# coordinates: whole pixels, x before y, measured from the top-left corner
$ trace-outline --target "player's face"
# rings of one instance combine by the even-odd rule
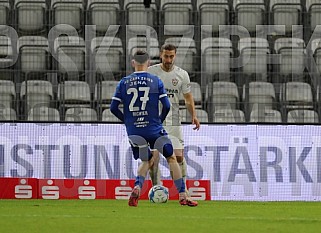
[[[163,69],[169,71],[171,70],[174,64],[175,58],[176,58],[176,54],[175,50],[163,50],[161,54],[162,64]]]

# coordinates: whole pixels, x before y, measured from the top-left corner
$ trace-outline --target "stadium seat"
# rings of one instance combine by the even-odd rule
[[[271,109],[263,108],[265,109],[258,109],[251,111],[250,118],[250,122],[263,123],[282,123],[282,119],[280,111]]]
[[[148,37],[150,38],[144,37],[133,37],[128,40],[128,42],[127,46],[128,50],[127,54],[129,55],[128,58],[127,64],[131,66],[131,61],[132,57],[134,54],[138,49],[142,49],[147,51],[150,57],[151,65],[160,63],[159,53],[160,55],[159,44],[158,39],[156,38]]]
[[[320,102],[321,98],[321,94],[320,85],[319,83],[316,87],[315,96],[315,103],[317,107],[321,110],[321,100]],[[319,75],[318,77],[320,77]]]
[[[177,54],[175,62],[176,65],[187,71],[190,75],[196,71],[197,69],[196,58],[196,54],[197,54],[195,41],[191,38],[183,37],[171,37],[165,40],[165,44],[168,43],[175,45],[177,48]]]
[[[66,37],[68,36],[63,36],[55,39],[54,44],[54,52],[57,63],[54,64],[59,73],[63,75],[65,79],[72,80],[79,80],[81,75],[84,73],[86,64],[85,61],[85,43],[83,38],[79,37],[72,36]]]
[[[316,26],[320,24],[321,20],[321,2],[318,0],[306,0],[306,8],[308,16],[310,31],[310,33],[314,33],[312,32],[314,31]],[[317,33],[321,33],[321,31]]]
[[[278,71],[280,75],[286,76],[291,75],[294,80],[293,81],[304,81],[305,58],[306,54],[305,44],[303,40],[298,38],[280,38],[275,41],[274,48],[275,52],[280,55],[280,60],[279,67]],[[286,81],[292,81],[291,79]]]
[[[7,68],[13,65],[13,47],[12,42],[10,37],[2,35],[0,35],[0,68]]]
[[[191,82],[190,84],[191,88],[191,92],[193,95],[195,106],[195,108],[201,108],[202,106],[202,96],[201,87],[199,83],[195,82]]]
[[[120,17],[121,9],[118,0],[88,0],[87,5],[87,25],[94,25],[96,26],[96,30],[99,35],[113,36],[117,33],[119,28],[116,26],[121,24],[120,20],[121,16]]]
[[[320,77],[321,71],[321,39],[319,38],[317,39],[312,40],[311,45],[309,52],[311,52],[311,53],[314,58],[315,63],[311,63],[310,66],[311,66],[310,70],[317,73],[318,77]],[[316,65],[315,66],[315,67],[312,66]]]
[[[0,0],[0,32],[4,32],[6,29],[6,25],[10,25],[11,23],[10,16],[10,12],[11,8],[10,5],[9,0]]]
[[[25,108],[27,113],[31,108],[43,106],[48,107],[50,107],[51,103],[53,99],[53,88],[52,84],[48,81],[40,80],[29,80],[26,82],[22,82],[21,87],[20,98],[25,101]]]
[[[14,57],[13,46],[11,40],[11,38],[7,36],[1,36],[0,34],[0,80],[7,80],[14,81],[14,72],[12,68],[14,67],[15,62]]]
[[[243,111],[234,109],[227,108],[225,109],[219,109],[214,112],[213,118],[213,122],[218,123],[240,123],[245,122],[245,119]]]
[[[97,113],[94,109],[88,108],[70,108],[66,110],[65,117],[65,121],[80,121],[95,122],[98,120]]]
[[[28,121],[60,121],[60,115],[58,110],[57,109],[44,106],[40,107],[38,107],[32,108],[29,112],[28,117]]]
[[[174,2],[175,1],[167,0],[160,0],[160,8],[161,16],[160,25],[161,27],[172,26],[174,25],[174,27],[167,27],[166,30],[166,34],[169,35],[182,35],[182,34],[190,32],[190,28],[191,29],[189,25],[194,25],[192,14],[193,10],[193,5],[191,0],[178,0]]]
[[[113,96],[116,90],[116,88],[119,82],[117,81],[103,81],[101,82],[96,84],[95,91],[95,101],[97,101],[99,107],[104,108],[109,108]]]
[[[111,113],[110,109],[108,108],[109,109],[105,109],[102,114],[102,121],[105,122],[121,122],[115,115]]]
[[[71,28],[65,25],[68,25],[79,32],[81,32],[85,21],[84,18],[84,10],[83,1],[81,0],[70,0],[66,1],[56,0],[51,0],[51,9],[50,7],[51,15],[51,27],[55,26],[56,30],[62,33],[69,33],[71,32]]]
[[[141,34],[145,34],[146,29],[146,25],[153,27],[153,26],[158,24],[157,17],[158,19],[158,13],[157,15],[158,9],[155,0],[151,0],[150,9],[149,14],[151,14],[149,17],[148,12],[145,7],[142,1],[140,0],[124,0],[124,10],[126,15],[125,18],[126,25],[130,25],[130,26],[126,28],[131,32]],[[133,27],[131,26],[136,25]],[[156,31],[158,30],[157,28]]]
[[[194,99],[195,107],[199,109],[202,108],[202,96],[201,87],[199,83],[195,82],[190,82],[191,93],[192,93]],[[185,101],[183,94],[181,93],[179,101],[180,107],[181,108],[186,108]]]
[[[64,109],[75,107],[90,107],[91,103],[90,88],[88,83],[81,81],[66,81],[58,84],[58,92],[57,96],[61,106]]]
[[[17,25],[16,27],[20,35],[45,35],[47,31],[48,21],[48,10],[46,0],[15,0],[14,4],[15,16],[15,21]]]
[[[269,45],[267,40],[262,38],[257,38],[241,38],[238,44],[238,48],[242,61],[241,69],[243,73],[249,75],[256,74],[256,81],[267,81],[268,71],[268,63]]]
[[[292,24],[293,25],[298,25],[302,24],[302,10],[301,1],[299,0],[270,0],[270,10],[271,14],[270,21],[269,25],[285,25],[285,33],[288,34],[292,32]],[[283,31],[276,30],[276,33],[283,35]],[[295,33],[296,29],[295,31],[293,31]]]
[[[205,110],[201,109],[195,109],[196,111],[196,115],[198,119],[201,123],[208,123],[208,114]],[[180,109],[179,112],[181,118],[181,122],[191,122],[191,116],[187,109]]]
[[[208,112],[210,113],[214,112],[219,109],[226,109],[224,108],[236,109],[238,108],[239,100],[239,95],[237,86],[234,82],[216,81],[218,82],[214,82],[207,85],[206,94],[206,100],[208,108]]]
[[[101,80],[116,80],[122,73],[124,69],[123,60],[124,53],[123,51],[121,39],[116,37],[110,37],[104,36],[106,37],[98,37],[94,38],[91,42],[91,54],[92,58],[90,63],[92,74],[96,74],[91,78],[92,81]]]
[[[199,14],[198,26],[199,26],[201,34],[201,38],[204,39],[208,37],[216,36],[218,35],[222,36],[224,34],[224,30],[221,26],[221,30],[219,32],[219,26],[222,25],[228,25],[230,24],[229,15],[230,11],[229,10],[229,5],[228,0],[197,0],[197,10]]]
[[[231,59],[230,59],[233,54],[232,43],[229,39],[225,38],[207,38],[202,40],[201,45],[202,56],[201,69],[204,74],[214,75],[219,74],[219,81],[230,81],[230,75]]]
[[[17,47],[19,52],[19,63],[20,61],[19,71],[27,75],[27,79],[34,78],[32,77],[37,77],[50,69],[50,65],[51,61],[49,53],[48,41],[45,37],[37,36],[23,36],[18,39]],[[20,80],[23,80],[22,76]]]
[[[0,108],[0,121],[11,120],[15,120],[17,119],[16,112],[14,109],[10,108]]]
[[[287,117],[287,122],[290,123],[317,123],[319,122],[319,118],[318,113],[312,110],[307,110],[302,109],[298,110],[292,110],[288,112]]]
[[[256,26],[257,25],[262,25],[266,24],[266,17],[267,13],[266,12],[264,0],[234,0],[233,3],[233,7],[235,14],[235,24],[245,27],[250,33],[254,33],[257,31]]]
[[[249,86],[244,85],[243,88],[243,103],[249,103],[249,107],[250,111],[253,111],[253,109],[273,109],[275,102],[275,91],[274,87],[272,83],[264,82],[251,82],[250,81]],[[247,93],[246,87],[247,88],[249,88]],[[247,99],[246,94],[249,94]]]
[[[283,106],[287,109],[312,109],[313,107],[313,97],[312,90],[310,84],[302,82],[288,82],[286,83],[281,85],[280,94],[280,99],[282,102]]]
[[[15,104],[14,104],[16,96],[16,92],[15,85],[12,81],[6,80],[0,80],[0,109],[7,108],[13,108]]]

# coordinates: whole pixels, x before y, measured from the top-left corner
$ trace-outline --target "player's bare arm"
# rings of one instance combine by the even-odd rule
[[[196,126],[192,129],[195,130],[199,130],[200,128],[200,123],[196,115],[194,100],[193,96],[191,92],[184,94],[185,103],[188,110],[192,117],[192,124]]]

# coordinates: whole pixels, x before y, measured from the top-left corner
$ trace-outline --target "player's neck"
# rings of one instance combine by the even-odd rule
[[[134,73],[135,72],[147,72],[147,70],[145,69],[135,69]]]
[[[168,69],[165,67],[164,66],[161,62],[160,66],[162,70],[166,72],[170,72],[174,69],[174,65],[172,65],[170,69]]]
[[[147,70],[147,66],[141,65],[143,66],[136,66],[135,68],[135,72],[146,72]]]

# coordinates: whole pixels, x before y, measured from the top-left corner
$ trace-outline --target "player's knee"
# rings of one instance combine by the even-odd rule
[[[150,161],[152,159],[152,155],[150,149],[148,149],[144,150],[144,151],[140,157],[142,161]]]
[[[163,146],[163,150],[162,154],[163,154],[165,158],[167,158],[173,155],[173,148],[172,144],[166,144]]]
[[[171,163],[177,162],[176,157],[173,155],[166,158],[166,159],[169,165]]]
[[[132,147],[132,151],[134,159],[137,160],[139,157],[139,148],[137,147],[133,147],[132,145],[131,149]]]
[[[141,148],[132,146],[132,150],[134,158],[136,161],[139,157],[142,161],[150,161],[152,157],[151,151],[150,151],[148,147]]]
[[[182,163],[183,161],[183,156],[176,156],[177,161],[178,163]]]

